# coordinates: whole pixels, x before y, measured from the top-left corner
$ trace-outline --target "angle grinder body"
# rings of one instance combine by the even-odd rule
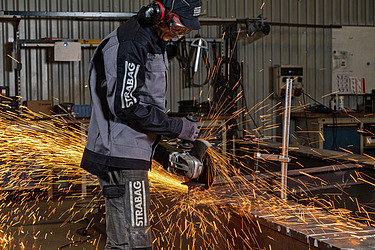
[[[198,139],[193,142],[191,147],[187,150],[178,146],[179,145],[166,142],[160,142],[156,148],[154,156],[154,160],[161,164],[165,170],[174,174],[182,176],[187,180],[184,184],[188,185],[190,187],[201,187],[207,189],[211,187],[214,181],[215,176],[215,172],[211,164],[208,164],[206,155],[207,151],[211,146],[211,144],[204,140]]]

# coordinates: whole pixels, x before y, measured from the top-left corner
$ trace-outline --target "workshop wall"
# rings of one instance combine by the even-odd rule
[[[331,92],[331,29],[324,28],[291,27],[285,26],[271,25],[271,34],[250,44],[245,36],[241,35],[238,42],[239,60],[244,62],[244,91],[249,109],[270,95],[270,67],[279,64],[303,65],[304,69],[305,92],[320,101],[328,103],[328,98],[321,98]],[[268,22],[327,25],[375,25],[375,5],[373,0],[232,0],[203,0],[203,9],[206,17],[237,18],[256,17],[261,14]],[[78,104],[90,104],[90,97],[87,85],[87,74],[89,61],[94,49],[82,49],[82,60],[78,62],[72,62],[62,63],[53,61],[53,50],[42,48],[23,48],[21,56],[22,69],[21,78],[21,95],[25,100],[52,99],[54,103],[71,102]],[[97,21],[71,21],[63,20],[32,19],[20,21],[20,39],[62,38],[81,39],[98,39],[103,38],[112,30],[119,25],[119,22]],[[39,11],[88,11],[134,12],[151,1],[147,0],[132,1],[128,0],[78,0],[2,0],[0,4],[0,10]],[[203,88],[185,89],[181,87],[182,75],[176,59],[171,61],[170,82],[168,93],[169,105],[172,111],[178,111],[177,101],[198,98],[205,101],[210,91],[209,85]],[[13,26],[11,22],[1,22],[0,27],[0,39],[2,48],[0,52],[0,85],[10,86],[11,94],[15,94],[15,81],[12,66],[13,60],[7,56],[12,54]],[[200,33],[203,37],[220,38],[222,33],[218,26],[204,26]],[[268,108],[253,114],[258,122],[259,116],[267,113]],[[204,81],[205,76],[201,75],[196,81]],[[276,101],[270,101],[265,104],[274,105]]]

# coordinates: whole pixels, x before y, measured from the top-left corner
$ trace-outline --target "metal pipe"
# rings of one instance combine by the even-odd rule
[[[283,124],[283,130],[282,151],[282,156],[285,161],[282,161],[281,166],[281,198],[286,200],[287,196],[287,180],[288,158],[289,137],[290,131],[290,116],[291,108],[292,86],[292,79],[287,79],[285,97],[285,106]]]
[[[102,18],[125,19],[127,19],[137,14],[135,13],[113,12],[61,12],[39,11],[1,11],[0,14],[2,16],[20,16],[30,18],[43,18],[41,17],[50,18],[79,18],[77,19],[84,18],[93,18],[97,19]]]
[[[201,40],[200,38],[198,43],[196,56],[194,69],[194,73],[196,73],[198,71],[199,59],[201,54],[202,44],[202,38]]]
[[[15,79],[15,85],[16,83],[15,90],[15,95],[17,96],[21,96],[21,71],[22,67],[21,60],[21,56],[20,37],[19,24],[20,26],[20,19],[17,18],[13,23],[14,27],[13,34],[14,34],[13,49],[13,56],[15,59],[13,62],[13,66],[15,74],[14,73]],[[21,105],[21,98],[19,98],[18,101],[18,107],[22,106]]]

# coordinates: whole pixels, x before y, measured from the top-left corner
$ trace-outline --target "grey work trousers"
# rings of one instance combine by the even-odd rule
[[[119,249],[123,250],[138,249],[152,250],[152,241],[150,224],[149,219],[150,193],[149,194],[148,171],[144,170],[124,170],[111,168],[108,172],[107,176],[98,177],[102,192],[105,199],[106,211],[106,226],[107,240],[105,249]]]

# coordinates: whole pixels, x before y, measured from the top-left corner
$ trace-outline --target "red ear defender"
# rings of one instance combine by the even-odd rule
[[[160,2],[156,1],[154,2],[159,5],[159,9],[161,13],[161,16],[159,18],[160,21],[157,23],[159,23],[163,20],[165,16],[165,12],[166,12],[164,7]]]
[[[158,2],[159,1],[154,1],[144,8],[142,15],[141,15],[143,20],[148,24],[150,25],[154,25],[158,24],[163,21],[166,12],[165,8],[162,3]]]

